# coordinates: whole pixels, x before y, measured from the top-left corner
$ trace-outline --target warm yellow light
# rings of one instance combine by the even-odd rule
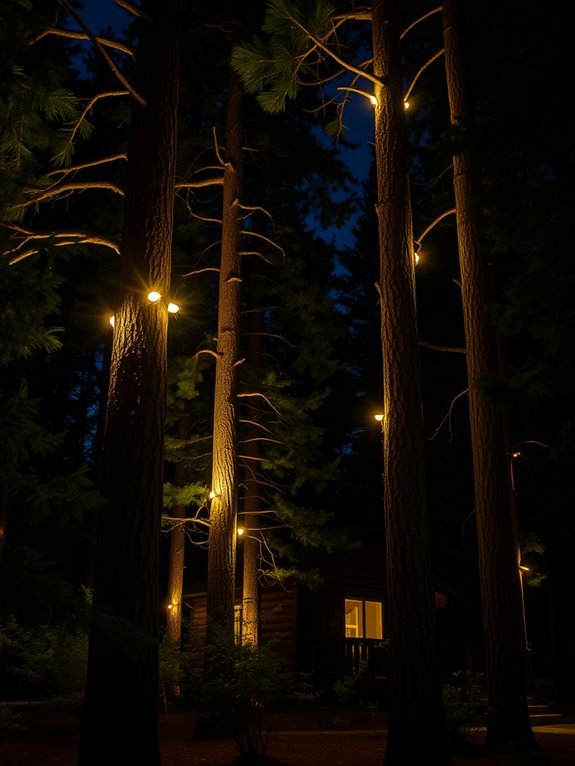
[[[408,110],[410,106],[410,103],[408,101],[404,101],[404,110]]]
[[[174,604],[173,603],[169,603],[171,604],[168,604],[168,609],[170,609],[174,608]]]
[[[209,492],[209,496],[208,496],[210,500],[212,500],[217,496],[215,492],[213,490]]]
[[[147,297],[149,301],[153,303],[157,303],[161,298],[162,297],[160,293],[156,291],[152,291],[148,293]]]
[[[109,323],[114,329],[115,323],[115,318],[113,315],[109,317]]]
[[[370,95],[369,98],[370,101],[372,105],[376,106],[378,103],[377,99],[374,95]]]
[[[418,264],[420,260],[420,255],[419,257],[418,253],[415,253],[415,262],[416,266]]]
[[[374,419],[379,422],[383,421],[384,415],[381,413],[379,413],[374,415]]]
[[[522,571],[527,572],[531,571],[529,569],[529,567],[523,565],[519,565],[519,569]]]
[[[174,303],[170,302],[167,307],[167,311],[170,313],[174,314],[178,313],[180,309],[179,305]]]
[[[245,530],[243,528],[239,527],[238,526],[237,531],[238,536],[242,536],[244,534]]]
[[[512,457],[515,458],[521,457],[519,456],[522,454],[518,451],[516,451],[512,453]]]

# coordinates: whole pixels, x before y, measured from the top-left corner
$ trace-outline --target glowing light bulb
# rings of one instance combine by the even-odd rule
[[[515,458],[521,457],[519,456],[522,454],[518,451],[516,451],[512,453],[512,457]]]
[[[179,305],[174,303],[170,302],[167,307],[167,311],[170,313],[174,314],[178,313],[180,309]]]
[[[420,260],[420,255],[419,257],[418,253],[415,253],[415,262],[416,266],[418,264]]]
[[[404,101],[404,110],[407,111],[409,109],[410,105],[411,104],[407,101]]]
[[[377,99],[374,95],[370,95],[369,98],[370,101],[372,105],[376,106],[378,104],[378,100]]]
[[[212,489],[209,493],[209,499],[212,500],[217,496],[215,492]]]
[[[152,291],[148,293],[147,297],[149,301],[153,303],[157,303],[161,298],[161,294],[156,291]]]
[[[174,608],[174,604],[173,603],[169,603],[171,604],[168,604],[168,609],[172,609]]]
[[[245,530],[243,528],[239,527],[238,526],[237,531],[238,536],[242,536],[244,534]]]
[[[381,413],[379,413],[374,415],[374,419],[379,422],[382,422],[384,417],[385,416]]]
[[[112,314],[112,316],[110,316],[108,321],[112,328],[114,328],[115,324],[115,318]]]

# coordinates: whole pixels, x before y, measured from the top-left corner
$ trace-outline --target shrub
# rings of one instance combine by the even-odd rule
[[[457,751],[471,748],[471,739],[485,723],[486,711],[486,706],[482,697],[483,687],[483,674],[458,671],[451,675],[451,682],[443,686],[443,706],[448,736],[451,750]]]

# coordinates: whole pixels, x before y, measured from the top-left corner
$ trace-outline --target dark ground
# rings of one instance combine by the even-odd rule
[[[347,709],[307,708],[280,713],[276,720],[276,732],[270,736],[269,753],[283,766],[382,766],[385,752],[385,713],[371,714]],[[49,716],[39,711],[23,709],[18,720],[28,730],[8,736],[0,745],[0,766],[75,766],[79,738],[77,718]],[[454,766],[575,766],[575,725],[573,717],[550,725],[535,727],[535,734],[539,747],[537,751],[524,754],[484,754],[480,748],[482,733],[476,735],[476,752],[454,756]],[[195,715],[189,711],[171,713],[160,721],[160,732],[163,766],[231,766],[238,755],[232,744],[225,740],[199,740],[193,738]]]

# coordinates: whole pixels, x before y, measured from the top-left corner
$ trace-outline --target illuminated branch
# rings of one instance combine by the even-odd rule
[[[78,119],[71,133],[68,143],[73,144],[77,133],[82,122],[95,103],[103,98],[123,96],[129,95],[129,91],[125,90],[121,91],[108,91],[96,94],[95,96],[91,98]]]
[[[419,69],[411,83],[407,91],[404,96],[404,102],[407,102],[412,91],[419,78],[427,68],[445,52],[445,49],[442,49],[437,52]]]
[[[266,432],[271,434],[273,432],[265,426],[257,421],[252,420],[248,419],[239,419],[239,422],[245,424],[249,424],[260,428]]]
[[[212,186],[223,185],[223,176],[213,178],[205,179],[201,181],[178,183],[175,186],[176,190],[187,188],[202,188]]]
[[[452,429],[451,427],[453,410],[456,403],[460,398],[469,393],[469,388],[467,388],[457,394],[452,400],[449,407],[448,411],[439,424],[434,432],[431,437],[428,437],[428,440],[432,440],[436,438],[447,420],[449,424],[450,438],[452,438]]]
[[[68,0],[58,0],[58,2],[74,19],[80,28],[87,36],[89,40],[93,43],[104,59],[115,76],[130,93],[135,100],[142,106],[146,107],[146,102],[137,92],[121,72],[110,57],[105,49],[94,35],[78,13],[77,13]]]
[[[466,347],[455,347],[439,345],[421,341],[418,343],[421,347],[440,352],[446,352],[453,353],[466,354]]]
[[[383,83],[376,77],[368,73],[364,72],[360,69],[342,59],[318,38],[317,38],[310,32],[294,17],[286,13],[286,17],[295,25],[305,33],[314,44],[322,50],[341,66],[347,70],[352,72],[371,81],[380,87]],[[335,31],[335,28],[331,33],[332,35]]]
[[[286,443],[285,442],[275,439],[264,437],[255,437],[239,441],[240,444],[245,444],[255,442],[260,442],[264,441],[282,445]]]
[[[125,192],[118,186],[110,182],[97,182],[99,181],[87,182],[72,182],[54,187],[45,191],[41,191],[27,201],[14,206],[13,209],[20,209],[45,200],[56,198],[63,194],[76,191],[85,191],[89,189],[100,189],[109,190],[123,197]],[[26,191],[30,193],[35,190],[28,188]]]
[[[200,274],[204,272],[215,272],[219,273],[220,269],[216,267],[206,267],[201,269],[189,272],[182,274],[183,277],[189,277],[194,276]]]
[[[95,244],[110,248],[118,255],[120,251],[119,244],[110,239],[94,234],[81,231],[47,232],[33,232],[16,226],[3,224],[5,228],[11,229],[25,235],[20,243],[11,250],[5,252],[4,255],[11,256],[9,263],[12,265],[24,259],[41,251],[43,248],[37,244],[25,250],[21,249],[33,242],[38,242],[42,240],[58,239],[63,241],[57,242],[53,242],[51,246],[58,247],[82,244]]]
[[[402,32],[400,36],[400,41],[414,28],[419,24],[431,16],[437,13],[442,11],[442,6],[438,6],[420,17],[413,22]]]
[[[216,127],[212,125],[212,131],[214,146],[214,150],[221,167],[225,168],[226,164],[222,158],[220,154],[218,141],[217,136]]]
[[[244,230],[241,235],[254,237],[260,239],[264,241],[273,247],[280,251],[281,255],[285,257],[285,252],[283,248],[272,240],[264,235],[254,231]]]
[[[266,396],[260,392],[253,392],[249,393],[241,393],[237,394],[237,398],[251,398],[255,397],[263,399],[276,414],[281,418],[281,414]]]
[[[64,177],[70,173],[89,168],[116,161],[120,159],[127,160],[127,154],[124,153],[119,154],[97,160],[66,168],[58,169],[49,172],[47,176],[61,175]]]
[[[144,21],[149,24],[153,23],[151,17],[146,14],[138,7],[131,3],[126,0],[114,0],[115,4],[129,12],[132,15]]]
[[[266,258],[263,254],[258,251],[242,251],[241,250],[240,255],[244,256],[253,255],[257,256],[263,260],[266,264],[273,265],[273,263],[270,259]]]
[[[52,35],[66,38],[82,40],[91,40],[86,33],[73,30],[62,29],[51,27],[46,29],[30,40],[29,44],[33,45],[48,35]],[[111,39],[98,36],[94,36],[94,39],[99,42],[102,46],[118,50],[134,58],[134,53],[132,49],[126,45]]]
[[[446,211],[445,211],[435,218],[414,241],[421,244],[426,236],[434,229],[437,224],[450,215],[455,214],[456,210],[455,208],[452,208]]]
[[[277,334],[265,332],[258,332],[252,331],[254,332],[246,332],[241,334],[244,336],[261,336],[278,339],[282,341],[291,348],[295,349],[299,348],[287,340],[284,336]]]
[[[207,354],[212,356],[217,359],[223,355],[219,352],[217,352],[210,349],[201,349],[193,356],[198,357],[202,354]]]

